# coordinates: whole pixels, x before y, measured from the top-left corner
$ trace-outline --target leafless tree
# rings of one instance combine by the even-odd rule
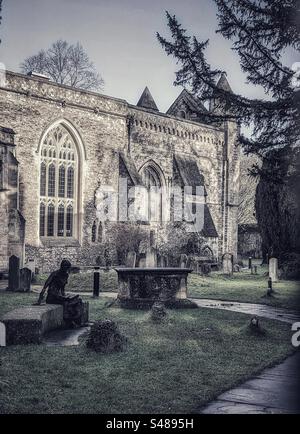
[[[31,71],[47,75],[54,81],[60,84],[68,85],[74,87],[92,91],[102,90],[104,82],[101,76],[96,70],[94,65],[90,60],[87,54],[79,43],[72,45],[62,40],[57,40],[48,50],[41,50],[36,54],[25,59],[21,64],[21,71],[26,74]]]

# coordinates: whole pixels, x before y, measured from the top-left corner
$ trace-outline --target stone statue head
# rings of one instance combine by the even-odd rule
[[[69,272],[71,268],[71,264],[69,260],[64,259],[64,261],[63,259],[60,265],[60,270],[62,270],[64,272]]]

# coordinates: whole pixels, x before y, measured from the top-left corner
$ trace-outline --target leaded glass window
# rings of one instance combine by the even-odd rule
[[[41,146],[40,155],[40,228],[39,232],[41,237],[72,237],[77,236],[76,231],[77,224],[76,220],[78,213],[78,171],[79,159],[76,145],[73,137],[65,126],[59,124],[51,129],[47,134]]]

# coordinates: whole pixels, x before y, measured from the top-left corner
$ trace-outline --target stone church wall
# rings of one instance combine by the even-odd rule
[[[172,186],[173,166],[173,157],[175,153],[189,155],[196,160],[200,171],[204,176],[208,195],[207,200],[219,237],[219,254],[223,251],[224,225],[224,210],[225,202],[223,189],[224,179],[224,150],[226,135],[223,129],[178,119],[159,113],[155,113],[130,105],[125,101],[90,92],[82,91],[14,73],[7,73],[7,82],[5,88],[0,89],[0,124],[15,130],[16,157],[19,162],[20,202],[20,211],[26,220],[26,259],[37,257],[37,267],[45,271],[53,269],[63,257],[68,257],[73,263],[94,264],[98,247],[91,240],[93,223],[96,218],[96,210],[94,204],[95,192],[100,185],[109,184],[117,190],[119,171],[119,151],[131,156],[138,171],[151,158],[162,170],[167,188]],[[39,206],[40,144],[43,136],[49,127],[60,120],[76,130],[82,144],[82,201],[79,218],[81,222],[78,240],[54,240],[42,243],[39,236]],[[229,180],[229,189],[235,195],[238,190],[238,157],[232,145],[228,154]],[[236,255],[236,232],[235,211],[229,211],[227,226],[228,236],[228,249]],[[232,144],[236,133],[232,126],[230,134]],[[128,134],[128,125],[130,125],[130,138]]]

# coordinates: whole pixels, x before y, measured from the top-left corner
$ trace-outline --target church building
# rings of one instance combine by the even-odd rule
[[[126,178],[129,185],[142,185],[149,190],[154,186],[164,193],[156,201],[154,209],[150,204],[147,228],[155,232],[163,231],[165,225],[164,206],[169,203],[172,189],[175,185],[203,188],[204,223],[200,233],[205,240],[202,253],[212,255],[218,262],[226,251],[237,256],[237,216],[240,154],[238,124],[229,121],[217,126],[206,121],[209,110],[198,99],[184,89],[165,114],[160,112],[147,86],[137,104],[133,105],[123,100],[54,83],[42,76],[7,72],[5,81],[0,90],[0,271],[8,268],[8,257],[14,254],[20,257],[23,264],[34,258],[38,268],[45,272],[55,269],[62,258],[69,258],[74,265],[94,265],[100,246],[105,240],[105,222],[99,220],[97,212],[97,192],[104,186],[110,186],[117,192],[121,176]],[[222,74],[218,85],[230,90],[226,76]]]

